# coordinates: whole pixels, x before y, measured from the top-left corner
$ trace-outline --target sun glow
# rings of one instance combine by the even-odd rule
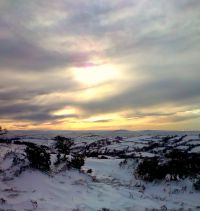
[[[78,113],[77,109],[69,106],[68,106],[63,109],[53,112],[52,114],[56,116],[69,115],[74,115]]]
[[[120,114],[116,113],[112,113],[108,114],[103,114],[91,117],[88,118],[83,120],[83,122],[103,122],[116,120],[121,119],[121,118]]]
[[[119,70],[113,65],[109,64],[102,64],[104,65],[92,66],[94,65],[89,65],[85,67],[78,68],[74,68],[72,69],[72,73],[75,79],[76,80],[81,83],[85,85],[95,85],[119,78],[120,76]]]

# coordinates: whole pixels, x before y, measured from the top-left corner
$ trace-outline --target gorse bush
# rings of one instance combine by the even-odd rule
[[[152,181],[156,179],[164,179],[167,174],[174,175],[174,179],[178,178],[176,176],[184,178],[185,177],[192,176],[200,174],[200,155],[196,154],[193,154],[176,150],[172,150],[171,152],[167,153],[165,158],[165,162],[162,161],[162,159],[156,158],[147,158],[140,162],[136,170],[137,174],[142,178],[145,180]]]
[[[0,135],[3,135],[7,133],[8,132],[7,129],[3,128],[0,126]]]
[[[5,129],[0,126],[0,143],[5,143],[9,144],[13,141],[11,139],[5,138],[7,137],[3,135],[6,135],[8,133],[7,129]]]
[[[71,152],[71,148],[74,144],[74,140],[71,138],[61,136],[57,136],[53,139],[56,141],[55,148],[56,148],[58,152],[57,156],[57,160],[55,163],[55,165],[59,165],[59,164],[64,162],[68,168],[73,168],[80,169],[84,164],[84,155],[75,154],[74,153]],[[68,159],[70,158],[66,155],[69,155],[71,156],[71,159]],[[75,155],[72,156],[69,154],[73,154]]]
[[[84,157],[80,155],[75,155],[77,156],[74,156],[71,160],[69,164],[69,167],[72,167],[77,169],[81,169],[81,168],[84,164],[85,160],[84,162]]]
[[[57,136],[53,139],[56,141],[55,148],[59,151],[57,152],[62,153],[68,155],[70,152],[71,147],[74,143],[74,140],[71,138],[64,137],[60,136]]]
[[[45,147],[36,145],[36,144],[31,143],[29,146],[27,146],[25,151],[27,155],[28,161],[29,159],[30,165],[31,167],[39,169],[45,171],[49,171],[50,169],[50,163],[51,165],[50,158],[50,154],[46,151]]]
[[[147,158],[138,164],[136,171],[136,172],[141,178],[145,180],[152,181],[155,179],[162,179],[165,175],[166,174],[162,172],[162,168],[163,169],[160,165],[158,169],[158,159],[156,158]]]
[[[193,185],[195,189],[200,191],[200,178],[196,180],[193,184]]]

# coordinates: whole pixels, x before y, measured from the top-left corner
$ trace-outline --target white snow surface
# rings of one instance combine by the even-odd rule
[[[133,168],[136,164],[133,159],[128,161],[127,165],[123,165],[124,159],[120,159],[115,157],[107,157],[110,159],[86,158],[85,163],[81,171],[73,169],[60,172],[47,174],[37,170],[28,169],[18,176],[12,176],[12,156],[7,153],[14,152],[22,156],[25,148],[23,145],[5,144],[0,144],[0,170],[3,172],[0,175],[0,210],[31,211],[35,210],[42,211],[97,211],[103,208],[107,208],[111,210],[134,211],[166,210],[194,210],[198,210],[200,206],[200,192],[194,190],[191,179],[167,182],[168,181],[145,182],[135,177]],[[20,137],[22,141],[32,142],[49,146],[52,146],[54,142],[52,138],[57,135],[63,135],[75,138],[76,146],[88,144],[107,137],[112,143],[106,147],[102,145],[102,151],[106,149],[110,150],[127,149],[127,154],[134,150],[142,149],[148,141],[156,142],[160,140],[159,137],[176,134],[181,136],[185,134],[189,135],[181,141],[193,140],[196,145],[199,132],[184,132],[150,131],[130,132],[132,131],[94,131],[79,132],[67,131],[12,131],[7,137]],[[134,152],[145,157],[152,157],[155,155],[149,152]],[[116,136],[120,136],[124,139],[118,143],[113,141]],[[191,150],[191,152],[200,153],[200,147],[198,146]],[[11,179],[5,180],[5,176],[8,171]],[[56,160],[55,154],[51,156],[52,162]],[[184,148],[185,146],[178,146]]]

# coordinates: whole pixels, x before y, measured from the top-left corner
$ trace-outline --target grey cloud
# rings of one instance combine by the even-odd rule
[[[198,9],[196,8],[200,7],[200,2],[197,0],[184,0],[180,1],[176,0],[176,1],[171,0],[170,3],[174,4],[177,9],[184,9],[184,11],[185,11],[193,9]]]
[[[180,115],[176,114],[171,115],[166,117],[161,116],[161,118],[159,118],[159,122],[161,123],[170,124],[168,123],[173,123],[177,124],[177,123],[186,121],[195,120],[200,118],[200,115],[198,114],[184,114]],[[158,123],[156,119],[150,121],[153,123]]]
[[[61,119],[61,121],[64,117],[64,119],[68,118],[72,118],[76,117],[77,119],[77,115],[67,115],[55,116],[47,113],[41,112],[37,112],[39,113],[34,113],[26,115],[22,115],[18,116],[15,117],[16,120],[26,120],[39,123],[42,123],[50,121],[52,124],[52,121],[58,120]]]
[[[45,12],[54,15],[53,12],[58,9],[57,13],[59,14],[59,9],[61,9],[62,3],[59,8],[56,4],[46,2],[46,4],[36,0],[31,2],[23,1],[18,2],[10,0],[3,2],[0,8],[0,47],[0,69],[12,69],[20,71],[48,71],[52,69],[64,67],[70,67],[79,66],[87,61],[95,52],[85,52],[78,48],[72,51],[68,50],[68,46],[66,45],[66,51],[60,51],[59,48],[45,48],[42,43],[55,36],[59,36],[60,31],[55,26],[47,28],[44,26],[41,28],[34,27],[34,25],[40,25],[43,23],[39,21],[39,18],[45,16]],[[68,36],[66,30],[64,36]],[[57,24],[60,22],[56,22]]]
[[[199,18],[200,4],[198,0],[142,1],[106,1],[93,1],[83,0],[79,1],[61,0],[54,2],[49,1],[1,0],[0,5],[0,69],[1,73],[0,102],[0,116],[21,120],[31,120],[35,122],[55,121],[64,117],[51,116],[51,112],[66,105],[79,106],[89,116],[93,114],[125,110],[130,108],[136,110],[166,103],[189,106],[192,104],[198,106],[200,101],[199,69],[200,63],[198,53],[200,49]],[[33,104],[33,100],[38,96],[54,93],[63,93],[82,88],[77,84],[66,70],[67,77],[63,77],[63,73],[59,68],[77,67],[91,61],[94,56],[102,56],[115,63],[129,64],[128,77],[132,78],[134,74],[148,76],[148,81],[137,81],[137,86],[130,88],[119,94],[115,94],[107,99],[99,101],[94,99],[89,102],[72,102],[67,99],[55,100],[55,102]],[[73,36],[73,41],[63,41],[66,46],[65,52],[56,47],[48,48],[41,44],[54,36],[61,39]],[[82,42],[93,41],[93,37],[104,44],[105,39],[110,45],[102,52],[97,48],[91,51],[84,51],[81,47]],[[48,15],[55,17],[55,23],[45,25],[44,17],[48,22]],[[136,112],[135,116],[142,117],[146,115],[159,116],[156,112],[145,114]],[[126,16],[116,19],[128,8],[132,12]],[[23,73],[30,79],[16,77]],[[77,50],[70,50],[70,46],[76,46]],[[67,14],[59,18],[60,13]],[[55,76],[49,76],[50,71]],[[124,85],[119,83],[119,87]]]
[[[111,122],[113,120],[111,119],[103,119],[99,120],[92,121],[92,122],[97,123],[102,123]]]
[[[164,112],[146,112],[136,111],[134,112],[129,112],[128,114],[124,115],[122,115],[126,118],[136,118],[151,117],[163,117],[172,116],[176,114],[177,113],[172,112],[168,113],[170,112],[167,113],[163,111]]]
[[[200,115],[193,114],[193,115],[178,116],[175,115],[175,116],[170,119],[170,121],[175,122],[180,122],[188,120],[192,120],[195,119],[200,118]]]
[[[59,75],[43,75],[38,73],[37,76],[42,76],[35,79],[29,80],[25,78],[26,79],[21,79],[13,77],[13,73],[12,72],[8,72],[5,77],[2,77],[3,81],[0,89],[0,101],[14,102],[17,100],[32,100],[34,97],[56,93],[63,93],[68,92],[74,90],[80,89],[81,87],[78,83],[74,81],[71,77]],[[29,75],[31,76],[25,75],[29,78],[34,77],[34,75]]]
[[[15,115],[14,116],[21,113],[25,113],[36,110],[37,108],[38,110],[38,106],[34,105],[29,105],[28,103],[28,105],[24,103],[17,103],[19,104],[15,104],[3,106],[0,107],[0,115],[3,116],[11,116]]]
[[[190,80],[180,81],[176,78],[170,78],[164,79],[164,78],[159,81],[155,80],[150,81],[145,84],[142,84],[137,87],[130,89],[125,92],[113,96],[106,100],[102,101],[91,102],[81,105],[86,109],[88,113],[96,113],[116,111],[130,108],[135,109],[149,107],[157,105],[163,105],[167,103],[172,103],[175,105],[180,104],[184,105],[188,105],[192,104],[195,100],[200,101],[200,92],[199,94],[200,86],[198,78]]]
[[[53,121],[65,118],[70,118],[74,117],[78,118],[78,116],[76,115],[71,114],[69,115],[62,115],[56,116],[52,114],[51,113],[56,110],[62,108],[65,104],[66,106],[67,102],[59,102],[61,103],[55,102],[54,104],[42,105],[37,105],[31,104],[27,102],[23,102],[25,103],[16,103],[11,105],[1,106],[0,109],[0,113],[1,117],[7,117],[11,119],[19,121],[20,120],[26,120],[34,122],[42,123],[50,121]]]
[[[0,39],[0,67],[3,69],[13,69],[31,71],[36,71],[49,70],[54,68],[72,66],[78,66],[88,60],[88,53],[80,52],[82,51],[63,53],[44,49],[36,45],[34,45],[24,40],[15,38],[11,39]]]

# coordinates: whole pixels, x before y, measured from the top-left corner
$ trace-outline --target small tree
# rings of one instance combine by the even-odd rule
[[[73,157],[69,165],[69,167],[72,167],[80,170],[83,165],[84,165],[85,161],[84,162],[84,157],[80,155],[77,155]]]
[[[28,146],[27,147],[25,151],[27,155],[28,161],[29,159],[30,165],[31,167],[39,169],[45,171],[49,171],[50,169],[50,163],[51,165],[50,159],[50,155],[46,150],[45,148],[41,146],[37,146],[36,144],[32,144]]]
[[[200,178],[198,178],[193,184],[193,185],[195,189],[196,190],[200,190]]]
[[[74,139],[65,137],[59,136],[57,136],[53,139],[56,140],[55,148],[59,151],[57,152],[67,155],[70,153],[71,146],[73,145],[73,140]]]
[[[0,135],[4,135],[8,132],[7,129],[4,128],[4,130],[0,125]]]

